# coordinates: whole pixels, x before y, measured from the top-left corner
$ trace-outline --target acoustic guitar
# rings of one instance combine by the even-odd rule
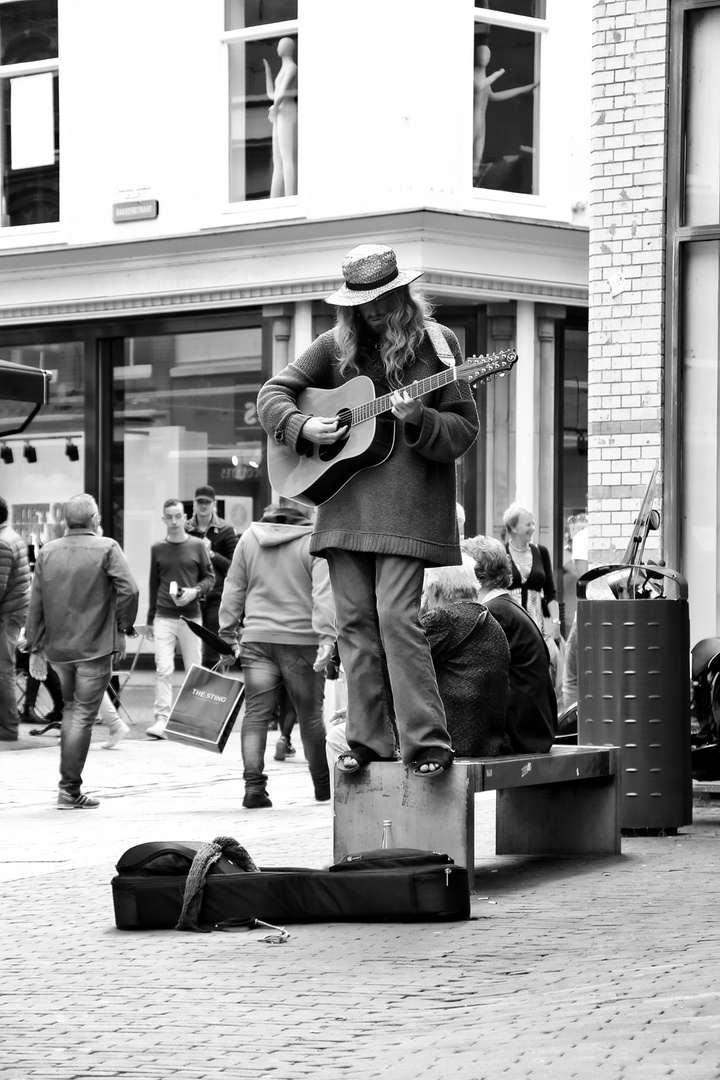
[[[308,443],[304,454],[269,439],[267,451],[268,471],[273,489],[280,495],[308,505],[320,505],[330,499],[359,471],[382,464],[390,455],[394,446],[396,426],[394,417],[388,415],[392,407],[390,394],[376,396],[373,381],[366,376],[357,376],[341,386],[330,390],[310,388],[298,395],[297,405],[302,414],[338,418],[339,426],[348,428],[346,435],[335,443],[320,445]],[[517,352],[507,351],[484,356],[472,356],[463,363],[403,387],[412,398],[418,398],[454,381],[464,380],[470,383],[495,377],[503,377],[517,362]]]

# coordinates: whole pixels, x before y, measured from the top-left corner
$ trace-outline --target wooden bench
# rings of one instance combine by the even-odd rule
[[[449,854],[455,862],[468,868],[472,888],[474,873],[474,796],[477,792],[496,791],[496,853],[542,855],[617,854],[621,851],[619,747],[557,745],[547,754],[476,759],[458,757],[451,768],[437,777],[419,777],[400,762],[374,762],[357,773],[348,774],[335,769],[334,808],[334,861],[350,853],[380,847],[383,820],[392,820],[394,846],[430,849]]]

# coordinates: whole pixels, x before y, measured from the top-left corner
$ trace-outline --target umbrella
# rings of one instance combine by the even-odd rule
[[[183,616],[179,616],[196,636],[197,636],[207,645],[216,651],[219,655],[233,655],[233,648],[212,631],[202,625],[190,620]]]

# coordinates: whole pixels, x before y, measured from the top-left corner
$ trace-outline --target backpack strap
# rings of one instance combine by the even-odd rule
[[[456,359],[450,348],[440,327],[436,322],[426,322],[424,327],[439,360],[446,366],[451,368],[456,366]]]

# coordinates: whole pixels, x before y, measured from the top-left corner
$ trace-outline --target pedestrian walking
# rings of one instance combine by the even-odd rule
[[[150,562],[148,624],[147,639],[154,644],[156,676],[155,680],[154,723],[146,729],[146,734],[156,739],[164,739],[173,699],[172,677],[175,667],[175,649],[179,645],[185,670],[202,662],[201,641],[181,619],[201,624],[200,601],[213,589],[215,578],[208,551],[203,541],[187,534],[182,501],[172,497],[163,503],[162,518],[167,531],[165,539],[152,546]]]
[[[225,584],[220,610],[220,636],[238,651],[245,682],[245,708],[241,734],[245,789],[243,805],[247,809],[270,808],[264,761],[268,730],[283,684],[296,711],[301,740],[318,802],[330,799],[330,781],[325,749],[324,700],[325,670],[331,658],[335,642],[335,613],[326,561],[310,555],[312,520],[299,508],[272,504],[240,537]],[[238,631],[242,620],[242,629],[238,648]]]
[[[45,662],[50,661],[59,677],[65,705],[61,729],[60,772],[58,809],[95,809],[100,802],[82,793],[82,774],[101,702],[111,678],[113,654],[120,658],[125,655],[125,635],[132,632],[138,604],[138,589],[122,550],[114,540],[98,534],[100,517],[94,497],[81,493],[69,499],[64,508],[65,536],[44,545],[37,556],[26,626],[26,637],[30,647],[30,674],[42,681],[45,677]]]
[[[16,741],[18,737],[18,716],[15,689],[15,666],[17,642],[24,624],[29,601],[31,577],[25,541],[8,525],[9,510],[5,500],[0,497],[0,741]]]
[[[217,635],[219,627],[218,614],[224,584],[238,539],[233,527],[217,515],[215,493],[211,486],[205,485],[197,488],[194,495],[193,514],[187,523],[186,530],[189,534],[202,540],[209,554],[215,578],[214,586],[201,601],[201,611],[203,625]],[[220,657],[208,642],[202,642],[202,661],[205,667],[213,668],[217,663]]]

